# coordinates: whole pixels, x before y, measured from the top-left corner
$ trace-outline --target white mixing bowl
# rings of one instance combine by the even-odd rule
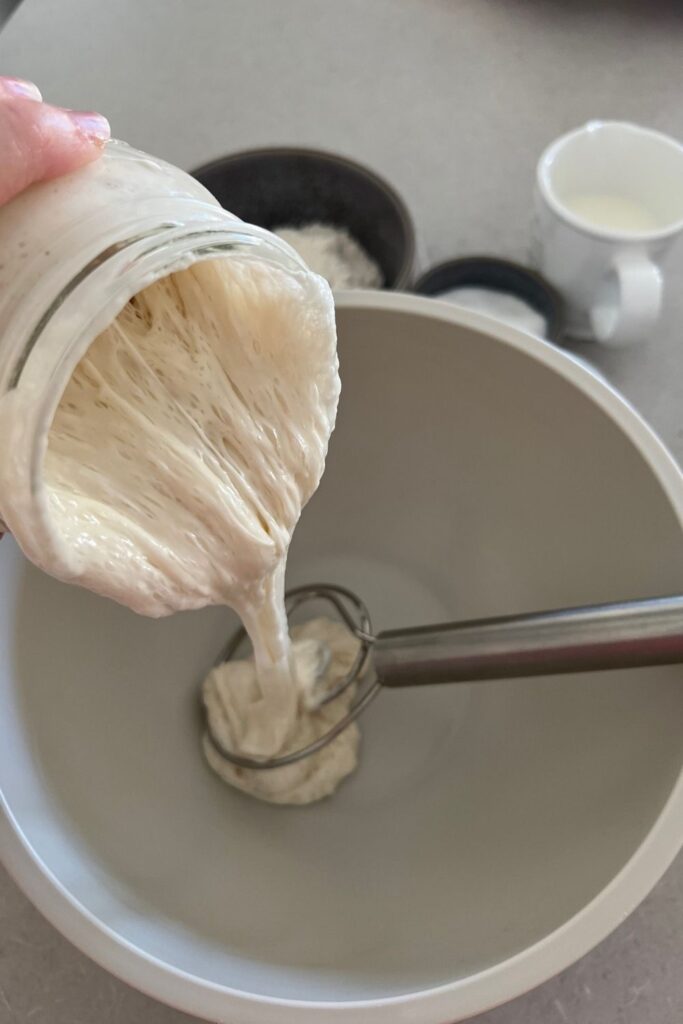
[[[200,755],[195,688],[225,638],[229,617],[217,608],[154,623],[31,570],[8,538],[0,544],[0,768],[4,805],[0,836],[5,863],[31,899],[69,939],[124,980],[188,1012],[230,1024],[300,1024],[329,1021],[435,1024],[475,1013],[539,983],[586,952],[635,907],[673,859],[683,837],[683,669],[673,668],[385,693],[364,718],[363,764],[333,799],[306,809],[272,809],[228,789],[207,770]],[[683,479],[665,450],[637,415],[601,380],[554,348],[481,317],[428,299],[384,293],[342,295],[338,320],[344,396],[324,483],[303,517],[291,555],[290,583],[326,579],[353,587],[365,597],[380,627],[683,591]]]

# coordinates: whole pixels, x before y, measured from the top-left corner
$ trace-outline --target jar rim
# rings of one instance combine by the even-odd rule
[[[155,229],[143,230],[108,247],[83,267],[54,298],[37,323],[22,350],[9,378],[12,386],[4,389],[6,398],[15,399],[17,408],[22,407],[22,424],[13,441],[20,450],[13,464],[18,473],[17,488],[21,493],[21,517],[2,511],[8,527],[36,564],[67,566],[67,552],[53,526],[42,471],[54,414],[76,366],[97,336],[113,321],[133,295],[158,280],[199,262],[232,256],[255,257],[295,275],[310,272],[296,250],[264,229],[247,224],[217,207],[218,220],[208,224],[206,218],[157,224]],[[22,403],[18,395],[31,394],[31,401]],[[50,361],[45,365],[44,354],[50,351]]]

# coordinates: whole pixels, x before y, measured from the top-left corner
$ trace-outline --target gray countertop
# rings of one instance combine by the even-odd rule
[[[683,7],[677,3],[579,0],[133,0],[25,0],[0,35],[0,69],[38,81],[47,98],[70,107],[99,109],[109,115],[116,135],[187,168],[230,151],[256,145],[291,143],[334,149],[367,163],[393,182],[409,203],[420,234],[423,262],[431,263],[452,255],[494,253],[524,261],[528,253],[533,168],[543,146],[562,131],[595,117],[631,119],[683,138]],[[677,1024],[683,1015],[683,861],[680,857],[645,903],[605,943],[559,977],[518,1000],[478,1018],[479,1024]],[[190,1019],[137,993],[89,962],[46,923],[5,875],[0,875],[0,1024],[179,1024]],[[629,352],[611,353],[581,346],[654,426],[679,459],[683,461],[683,291],[678,284],[683,266],[682,244],[668,257],[665,314],[651,342]]]

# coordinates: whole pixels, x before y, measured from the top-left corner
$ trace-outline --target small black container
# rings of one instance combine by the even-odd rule
[[[415,234],[411,218],[405,205],[393,188],[372,172],[358,164],[333,154],[311,150],[291,148],[270,148],[242,152],[216,160],[193,171],[193,175],[230,211],[246,221],[269,229],[317,222],[345,228],[381,268],[385,289],[406,289],[411,283],[415,256]]]
[[[562,299],[553,287],[540,275],[526,267],[513,262],[493,257],[477,256],[450,260],[435,266],[423,274],[416,282],[413,292],[437,298],[444,293],[462,287],[478,287],[513,295],[519,298],[543,317],[546,323],[545,338],[556,342],[561,337],[564,317]]]

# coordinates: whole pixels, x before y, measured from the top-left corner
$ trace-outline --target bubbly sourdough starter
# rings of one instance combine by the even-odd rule
[[[133,298],[110,326],[100,334],[76,368],[60,402],[48,436],[43,474],[50,517],[64,547],[64,567],[55,573],[152,616],[208,605],[228,605],[241,616],[253,644],[255,667],[235,663],[212,672],[204,690],[210,715],[231,723],[215,726],[234,748],[251,756],[271,757],[323,731],[344,712],[351,694],[318,712],[310,710],[311,660],[292,658],[283,601],[285,562],[291,535],[302,508],[319,483],[340,391],[332,298],[327,284],[311,273],[291,274],[256,258],[203,261],[152,284]],[[233,769],[207,745],[208,761],[224,778],[266,800],[304,802],[329,793],[356,763],[357,730],[350,730],[298,772],[287,769],[245,772]],[[355,653],[355,640],[319,623],[312,632],[335,642],[331,676],[338,678]]]
[[[278,753],[286,753],[306,746],[332,728],[348,710],[355,693],[353,687],[328,704],[318,708],[319,699],[349,672],[359,649],[359,643],[341,622],[319,617],[292,629],[292,653],[299,711],[288,738]],[[355,769],[359,737],[359,727],[353,722],[330,744],[321,751],[289,766],[262,771],[241,769],[223,758],[207,734],[204,740],[204,751],[210,765],[225,781],[255,796],[275,803],[308,803],[330,794],[344,777]],[[258,748],[260,738],[250,735],[251,722],[245,711],[260,699],[260,684],[252,661],[223,663],[210,673],[204,683],[203,696],[212,734],[228,749],[248,752],[255,740]],[[331,653],[330,664],[320,679],[317,674],[320,643]]]

